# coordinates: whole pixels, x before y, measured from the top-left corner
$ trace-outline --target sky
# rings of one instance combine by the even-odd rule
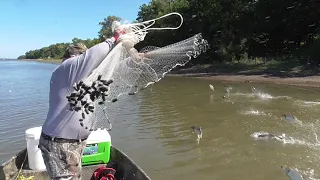
[[[98,23],[100,22],[109,15],[115,15],[125,20],[132,21],[136,19],[140,6],[145,3],[149,3],[150,0],[0,0],[0,58],[16,58],[21,55],[24,55],[26,51],[37,49],[57,43],[66,42],[70,42],[75,37],[82,39],[93,38],[97,37],[100,27]]]

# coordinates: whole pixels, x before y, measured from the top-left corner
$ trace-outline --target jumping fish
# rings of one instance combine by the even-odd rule
[[[285,173],[290,179],[291,180],[303,180],[303,178],[301,174],[297,171],[293,169],[287,167],[281,166],[281,168],[284,174]]]
[[[262,139],[266,140],[271,139],[275,139],[281,141],[285,139],[286,137],[286,135],[285,134],[277,135],[271,133],[265,132],[258,132],[260,133],[256,133],[252,134],[253,137],[257,139]]]
[[[252,86],[251,88],[252,92],[252,93],[256,94],[258,92],[256,88]]]
[[[282,117],[286,120],[290,122],[298,123],[302,124],[300,123],[303,123],[294,116],[287,114],[283,114]]]
[[[287,114],[283,114],[282,117],[284,117],[285,120],[290,121],[296,121],[297,119],[297,118],[291,115]]]
[[[229,86],[225,86],[225,89],[228,94],[229,94],[232,89],[233,88]]]
[[[202,133],[203,135],[202,130],[202,128],[200,127],[193,126],[191,127],[193,131],[193,134],[194,132],[197,136],[197,140],[196,140],[199,145],[200,138],[201,140],[202,137]]]
[[[213,91],[215,90],[213,85],[209,84],[210,89]]]
[[[264,134],[260,134],[256,137],[258,138],[265,139],[274,139],[283,140],[285,138],[285,134],[279,135],[279,136],[274,134],[268,133],[262,133]]]

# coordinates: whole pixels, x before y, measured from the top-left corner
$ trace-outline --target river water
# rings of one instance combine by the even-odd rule
[[[320,133],[320,89],[295,87],[282,85],[224,82],[177,77],[166,77],[158,83],[130,98],[114,122],[111,133],[113,145],[119,148],[132,158],[152,179],[206,179],[210,180],[241,179],[249,180],[266,179],[275,179],[284,180],[289,178],[279,168],[283,165],[295,169],[309,179],[316,179],[320,177],[320,143],[315,136]],[[42,125],[47,113],[48,103],[49,82],[51,73],[57,65],[53,64],[9,60],[11,61],[0,61],[0,159],[1,163],[10,158],[26,146],[24,134],[26,129]],[[272,140],[261,140],[254,138],[254,134],[263,132],[286,135],[286,140],[282,141]],[[198,145],[190,127],[195,125],[203,128],[203,137]],[[295,116],[302,122],[289,122],[280,117],[287,113]],[[224,85],[233,87],[228,98],[221,98],[227,95]],[[260,93],[253,94],[250,87],[255,87]],[[214,92],[209,89],[211,83],[215,88]]]

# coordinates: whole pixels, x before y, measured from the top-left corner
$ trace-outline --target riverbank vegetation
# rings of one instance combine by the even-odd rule
[[[201,32],[203,36],[210,44],[210,50],[188,64],[187,68],[196,67],[211,66],[216,72],[218,67],[222,69],[238,68],[246,69],[250,68],[262,71],[261,68],[277,71],[282,68],[285,71],[303,70],[316,71],[320,63],[320,19],[320,10],[316,8],[319,5],[317,0],[288,0],[278,1],[256,0],[235,0],[231,1],[219,0],[152,0],[150,3],[141,5],[138,13],[136,21],[140,22],[158,17],[171,12],[180,12],[184,18],[184,22],[181,28],[177,30],[169,30],[149,32],[144,41],[136,45],[137,49],[141,48],[148,45],[159,46],[164,46],[187,38],[197,33]],[[25,55],[19,57],[19,59],[30,59],[49,58],[60,59],[69,43],[83,42],[88,48],[102,41],[107,37],[111,37],[111,31],[110,26],[113,20],[120,20],[120,17],[109,16],[100,23],[101,28],[98,34],[97,38],[84,40],[75,38],[70,42],[53,44],[53,45],[39,49],[26,52]],[[171,16],[170,18],[158,21],[154,26],[161,27],[176,26],[180,20]]]

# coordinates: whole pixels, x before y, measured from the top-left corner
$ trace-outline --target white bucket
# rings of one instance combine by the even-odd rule
[[[46,168],[42,155],[41,151],[38,147],[41,134],[42,126],[38,127],[31,128],[25,131],[26,139],[27,143],[27,147],[28,159],[30,169],[35,170],[45,170]]]

